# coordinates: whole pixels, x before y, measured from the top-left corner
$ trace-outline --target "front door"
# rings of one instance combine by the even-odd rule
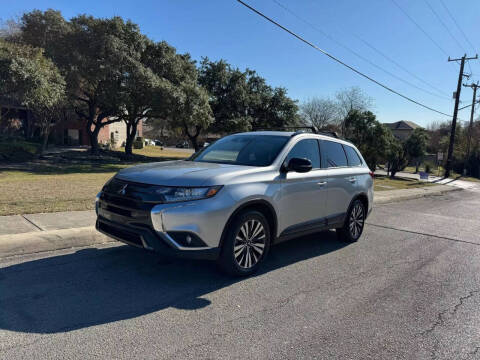
[[[282,183],[281,197],[279,201],[280,218],[279,225],[279,235],[291,235],[296,232],[308,231],[317,228],[321,228],[325,223],[326,211],[325,213],[326,195],[326,190],[325,171],[321,167],[319,144],[316,139],[303,139],[296,143],[284,160],[287,165],[290,158],[305,158],[310,160],[312,164],[312,171],[305,173],[299,173],[290,171],[285,174]]]

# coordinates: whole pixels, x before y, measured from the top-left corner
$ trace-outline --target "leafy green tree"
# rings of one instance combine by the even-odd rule
[[[273,88],[267,84],[265,79],[258,75],[255,71],[248,69],[241,71],[223,60],[211,61],[207,58],[203,58],[200,65],[199,73],[199,83],[210,93],[210,104],[215,120],[209,130],[213,132],[221,133],[239,131],[262,127],[267,128],[281,127],[291,125],[296,125],[299,121],[297,102],[289,98],[284,88]]]
[[[59,71],[52,61],[43,56],[43,50],[28,46],[10,43],[0,40],[0,87],[1,91],[0,95],[17,101],[32,111],[36,116],[37,123],[40,127],[43,138],[42,152],[46,149],[48,138],[51,128],[51,122],[54,117],[53,115],[64,99],[65,93],[65,82]]]
[[[339,126],[343,135],[347,137],[346,130],[347,125],[346,123],[346,119],[350,113],[355,110],[362,112],[365,112],[373,107],[373,102],[372,98],[367,95],[363,90],[358,87],[351,87],[337,92],[335,96],[338,114]]]
[[[416,169],[416,174],[417,172],[422,159],[425,156],[427,147],[428,139],[428,134],[424,129],[420,128],[416,128],[405,142],[404,146],[405,148],[406,154],[410,161],[415,161]]]
[[[122,120],[118,115],[123,111],[121,99],[125,74],[125,64],[136,61],[145,46],[144,38],[137,25],[129,21],[125,22],[119,17],[114,17],[110,19],[99,19],[83,15],[70,20],[72,31],[68,37],[70,42],[76,45],[68,48],[69,65],[66,76],[76,113],[82,118],[86,120],[86,130],[90,139],[91,149],[94,153],[98,151],[98,134],[103,127],[114,122]]]
[[[361,152],[371,170],[375,171],[377,165],[383,160],[385,160],[390,143],[393,136],[390,130],[376,120],[375,115],[369,111],[352,110],[345,119],[345,128],[346,138],[353,142]]]
[[[142,59],[143,64],[149,68],[156,77],[160,80],[153,94],[151,111],[149,112],[151,125],[159,125],[164,123],[153,119],[158,118],[165,119],[171,129],[181,131],[190,141],[195,150],[199,150],[198,139],[199,135],[209,127],[213,120],[208,94],[203,87],[198,84],[198,73],[194,62],[188,54],[177,54],[175,48],[164,42],[150,43],[147,47]]]
[[[403,170],[408,163],[406,152],[401,142],[392,136],[390,140],[389,146],[387,151],[387,155],[386,159],[388,163],[387,173],[390,173],[390,177],[394,179],[396,172]]]
[[[248,92],[246,74],[237,69],[232,68],[231,65],[222,60],[216,61],[211,61],[207,58],[203,58],[200,64],[199,73],[199,84],[207,90],[210,95],[210,104],[215,121],[211,125],[209,130],[213,132],[220,133],[242,131],[249,129],[251,121],[248,112],[248,106],[250,102]]]
[[[188,137],[196,152],[199,150],[198,137],[203,130],[207,129],[213,120],[212,112],[209,103],[209,96],[206,90],[193,81],[188,82],[186,81],[172,91],[170,101],[168,118],[171,123],[173,128],[180,128],[184,134]]]

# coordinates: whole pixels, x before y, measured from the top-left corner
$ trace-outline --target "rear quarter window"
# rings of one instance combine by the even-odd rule
[[[358,166],[362,165],[362,162],[356,150],[352,147],[347,145],[343,145],[345,152],[347,156],[348,164],[350,166]]]

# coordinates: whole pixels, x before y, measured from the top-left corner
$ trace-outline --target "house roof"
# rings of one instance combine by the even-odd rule
[[[402,120],[397,122],[391,123],[386,123],[384,124],[392,130],[413,130],[417,128],[421,128],[422,127],[412,121]]]

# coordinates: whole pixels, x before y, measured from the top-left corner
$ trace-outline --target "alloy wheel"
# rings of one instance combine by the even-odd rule
[[[363,229],[364,223],[364,211],[363,207],[361,203],[357,202],[354,206],[351,212],[349,220],[349,229],[351,237],[355,240],[359,238]]]
[[[233,249],[234,253],[234,258],[239,266],[245,269],[249,269],[256,265],[261,258],[264,252],[266,243],[266,235],[264,227],[260,221],[252,219],[245,221],[239,229],[236,235]]]

